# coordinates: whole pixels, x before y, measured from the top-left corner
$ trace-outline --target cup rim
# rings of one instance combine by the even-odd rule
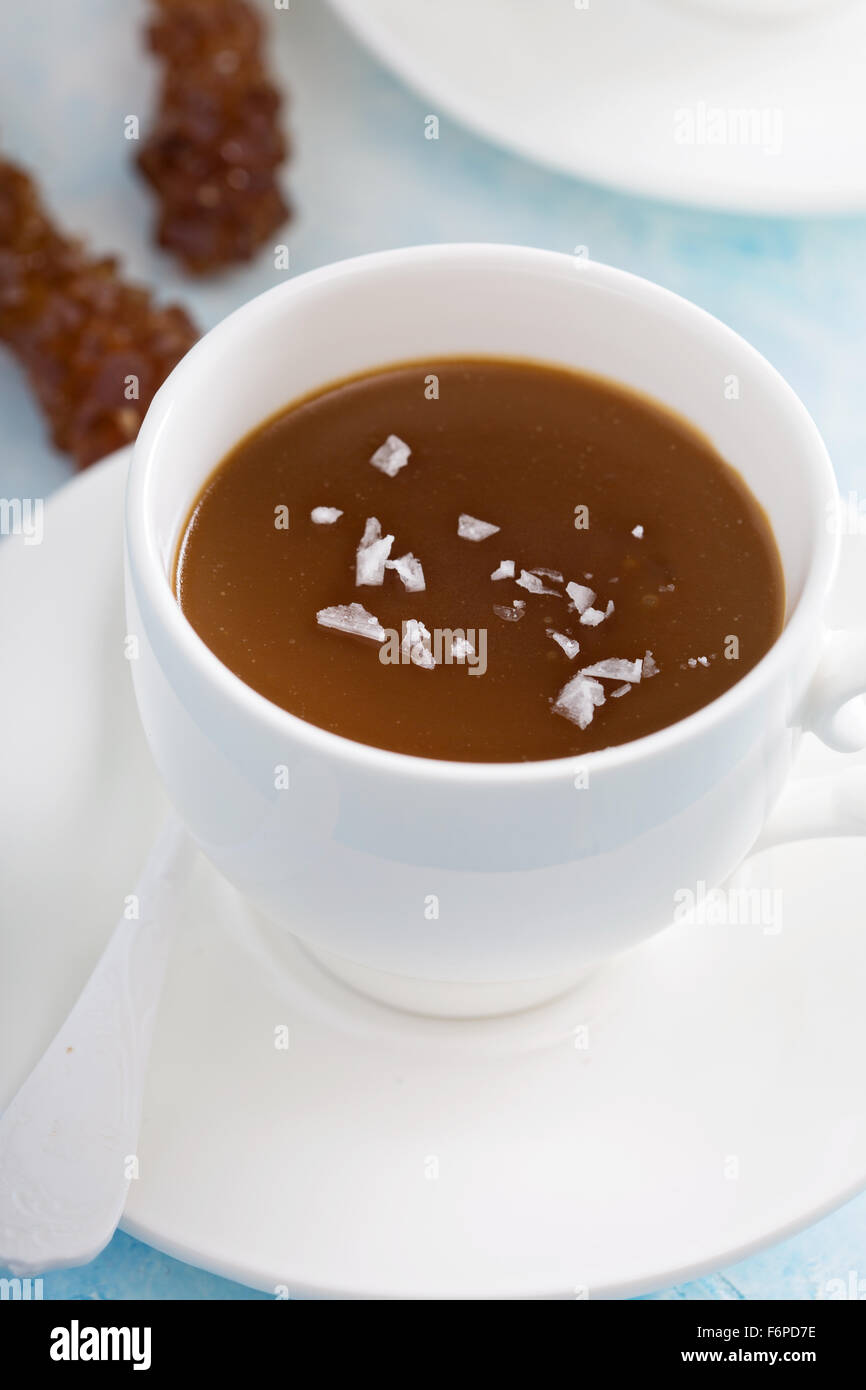
[[[126,483],[125,538],[130,577],[141,609],[143,596],[172,647],[206,684],[216,685],[240,718],[265,727],[274,739],[306,744],[308,753],[343,761],[359,770],[442,783],[535,784],[574,776],[581,769],[595,775],[631,764],[647,763],[698,737],[727,719],[766,689],[811,622],[823,631],[822,611],[838,561],[839,537],[831,527],[821,528],[816,514],[815,548],[800,595],[781,633],[763,657],[729,689],[685,718],[629,742],[560,758],[514,762],[476,762],[427,758],[362,743],[320,727],[282,708],[246,684],[209,649],[180,608],[160,556],[153,523],[153,467],[171,418],[173,398],[190,379],[207,370],[207,357],[223,347],[239,321],[254,324],[282,311],[298,292],[346,276],[362,275],[381,268],[476,260],[489,267],[498,260],[505,272],[519,261],[526,267],[574,268],[574,257],[565,253],[503,243],[470,242],[425,244],[370,253],[315,268],[266,291],[239,307],[206,333],[175,367],[153,399],[139,433]],[[579,273],[599,286],[686,318],[696,332],[702,328],[726,339],[728,348],[776,393],[779,406],[788,410],[808,443],[816,481],[826,492],[826,504],[839,497],[834,470],[817,427],[793,389],[763,355],[719,319],[683,297],[644,278],[597,261],[582,259]]]

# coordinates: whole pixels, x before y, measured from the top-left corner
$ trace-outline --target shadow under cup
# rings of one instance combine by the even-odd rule
[[[169,796],[205,853],[230,881],[344,979],[394,1004],[452,1016],[500,1012],[558,994],[583,972],[669,923],[678,889],[720,883],[750,850],[789,772],[796,740],[796,711],[819,660],[824,602],[832,580],[838,541],[827,519],[837,497],[832,469],[814,425],[794,394],[764,359],[716,319],[650,283],[579,258],[512,246],[425,246],[362,257],[287,282],[236,312],[193,348],[159,392],[139,434],[126,502],[128,630],[140,636],[134,683],[144,728]],[[246,686],[209,651],[181,613],[170,587],[175,549],[192,505],[207,477],[241,438],[292,401],[342,378],[398,362],[450,356],[514,356],[589,371],[648,395],[696,425],[742,476],[769,517],[782,561],[787,591],[786,628],[765,658],[722,697],[679,723],[640,740],[578,758],[523,764],[459,764],[420,759],[352,743],[279,709]],[[274,787],[277,766],[288,768],[288,790]]]

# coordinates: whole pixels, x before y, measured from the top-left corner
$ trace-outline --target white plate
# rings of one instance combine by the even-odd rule
[[[582,9],[570,0],[356,0],[330,0],[334,7],[378,56],[430,101],[430,114],[453,115],[484,136],[549,166],[632,193],[719,208],[786,214],[849,211],[866,207],[866,86],[861,77],[866,41],[866,5],[860,0],[816,4],[813,12],[753,22],[718,1],[708,6],[688,0],[592,0]],[[757,112],[743,140],[736,112]]]
[[[266,926],[200,860],[188,898],[178,908],[178,934],[155,1039],[140,1149],[141,1178],[132,1185],[124,1227],[163,1251],[263,1289],[338,1296],[622,1296],[658,1288],[717,1268],[816,1219],[866,1185],[866,1100],[863,1089],[866,868],[861,840],[775,850],[754,863],[751,882],[783,891],[783,931],[768,935],[760,927],[674,928],[600,972],[575,995],[510,1019],[462,1024],[412,1018],[360,998],[322,974],[298,948]],[[43,545],[27,547],[13,537],[0,546],[0,642],[5,658],[0,725],[6,734],[0,807],[3,921],[0,981],[0,1102],[12,1096],[75,998],[135,881],[164,807],[137,723],[123,648],[120,560],[121,495],[127,459],[123,454],[83,474],[48,502]],[[866,541],[850,541],[834,619],[848,622],[866,582]],[[839,759],[808,744],[811,772],[836,768]],[[289,1050],[275,1048],[275,1028],[289,1028]]]

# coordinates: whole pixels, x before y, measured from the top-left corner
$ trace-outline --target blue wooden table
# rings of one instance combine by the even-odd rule
[[[866,219],[770,220],[670,207],[601,190],[535,167],[472,136],[440,113],[440,139],[424,140],[424,119],[431,109],[362,51],[319,0],[293,0],[290,12],[277,18],[274,50],[292,93],[289,117],[297,149],[288,175],[296,217],[287,235],[294,273],[352,254],[411,243],[462,240],[516,242],[567,251],[586,245],[591,256],[647,277],[692,299],[736,328],[776,365],[800,394],[826,438],[843,490],[866,491],[866,414],[862,376],[866,352]],[[150,245],[151,204],[129,170],[130,149],[121,132],[124,115],[149,110],[148,73],[134,30],[142,9],[101,0],[71,6],[46,0],[35,26],[18,6],[6,6],[0,16],[0,122],[5,150],[39,170],[51,201],[68,225],[89,233],[100,248],[118,250],[133,274],[187,301],[205,327],[275,280],[271,255],[214,285],[190,285]],[[804,1233],[705,1280],[653,1295],[664,1299],[811,1299],[860,1281],[866,1298],[866,1194]],[[264,1296],[173,1261],[121,1234],[91,1266],[46,1277],[48,1298],[254,1298]],[[23,383],[8,360],[0,361],[0,497],[45,496],[69,476],[69,465],[50,449]]]

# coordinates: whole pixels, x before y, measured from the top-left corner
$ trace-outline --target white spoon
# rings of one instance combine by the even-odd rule
[[[120,919],[86,986],[52,1043],[0,1118],[0,1263],[19,1277],[91,1261],[110,1240],[123,1212],[129,1183],[138,1168],[136,1154],[147,1063],[172,936],[170,907],[181,891],[193,859],[193,846],[180,822],[171,815],[152,848],[136,889],[138,917]]]

